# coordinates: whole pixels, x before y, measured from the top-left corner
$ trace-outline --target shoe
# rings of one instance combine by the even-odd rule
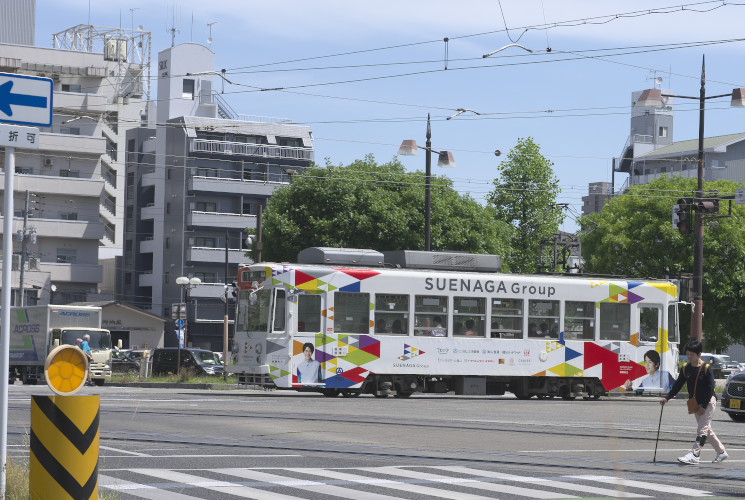
[[[723,453],[718,453],[712,462],[713,463],[720,463],[727,459],[728,455],[726,451],[721,452]]]
[[[680,462],[684,464],[691,465],[698,465],[699,463],[699,457],[693,454],[693,452],[690,452],[684,456],[677,459]]]

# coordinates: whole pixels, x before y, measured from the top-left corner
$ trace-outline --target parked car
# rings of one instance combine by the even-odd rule
[[[195,348],[184,348],[180,349],[180,354],[178,348],[155,348],[152,353],[152,375],[167,374],[173,374],[177,373],[178,357],[180,356],[180,366],[184,369],[188,369],[192,370],[199,375],[221,375],[223,371],[223,366],[218,364],[212,351]]]
[[[740,422],[745,422],[745,372],[736,372],[731,375],[727,381],[722,394],[721,403],[721,409],[729,415],[734,420]]]
[[[705,362],[710,364],[711,368],[714,372],[714,378],[727,378],[732,373],[739,371],[739,365],[731,360],[730,356],[717,354],[703,353],[702,358]]]
[[[131,352],[127,350],[114,350],[112,353],[112,372],[117,373],[140,373],[140,360],[133,356]]]

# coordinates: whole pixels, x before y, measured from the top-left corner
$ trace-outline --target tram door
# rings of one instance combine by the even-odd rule
[[[301,293],[297,298],[297,328],[294,336],[293,357],[293,374],[298,376],[298,384],[312,386],[323,386],[325,377],[323,363],[324,359],[318,348],[322,348],[326,344],[324,319],[321,315],[326,294],[313,294]]]

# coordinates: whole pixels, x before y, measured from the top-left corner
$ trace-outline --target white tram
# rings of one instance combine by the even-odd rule
[[[238,301],[231,372],[239,374],[240,382],[289,389],[319,391],[328,396],[356,396],[365,392],[380,397],[407,397],[416,392],[502,395],[508,390],[520,398],[540,397],[596,398],[613,390],[642,390],[664,392],[677,375],[678,344],[677,283],[668,281],[604,279],[570,275],[523,275],[499,273],[499,257],[454,253],[404,251],[380,253],[369,250],[310,248],[299,253],[298,264],[259,263],[238,268]],[[659,354],[660,365],[655,371],[645,354],[652,350]]]

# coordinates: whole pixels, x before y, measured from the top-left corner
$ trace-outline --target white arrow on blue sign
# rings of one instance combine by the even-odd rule
[[[52,79],[14,74],[0,73],[0,122],[23,125],[47,127],[52,125],[54,83]]]

